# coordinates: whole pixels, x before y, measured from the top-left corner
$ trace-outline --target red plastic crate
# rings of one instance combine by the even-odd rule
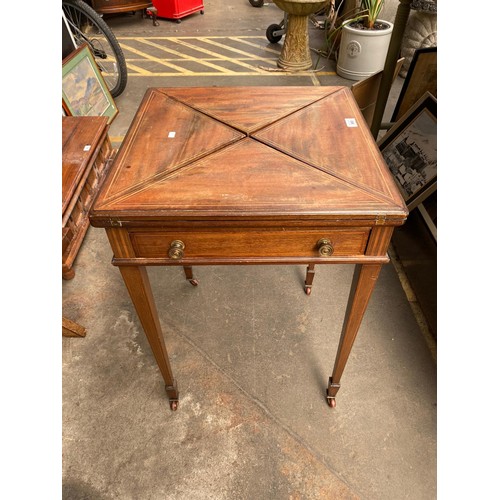
[[[161,18],[175,19],[179,20],[184,17],[199,11],[203,14],[204,12],[204,7],[203,0],[153,0],[153,4],[157,10],[157,16]]]

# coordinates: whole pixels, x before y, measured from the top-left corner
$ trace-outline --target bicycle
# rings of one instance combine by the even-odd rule
[[[112,96],[117,97],[124,91],[127,81],[127,67],[123,52],[115,36],[109,27],[98,13],[83,0],[62,0],[63,11],[77,46],[87,43],[93,54],[97,64]]]

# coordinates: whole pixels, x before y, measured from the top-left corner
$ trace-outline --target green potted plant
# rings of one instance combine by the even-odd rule
[[[383,69],[392,32],[394,26],[391,22],[379,19],[380,13],[384,4],[385,0],[360,0],[354,15],[341,23],[334,26],[329,32],[330,44],[335,36],[340,32],[341,36],[337,59],[337,72],[339,76],[352,80],[362,80]]]

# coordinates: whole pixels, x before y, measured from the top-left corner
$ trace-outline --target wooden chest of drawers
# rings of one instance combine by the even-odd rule
[[[88,213],[92,203],[104,178],[105,171],[112,154],[111,144],[107,134],[108,128],[106,117],[75,117],[63,116],[62,121],[62,274],[64,279],[70,279],[74,277],[74,271],[72,267],[89,225]]]

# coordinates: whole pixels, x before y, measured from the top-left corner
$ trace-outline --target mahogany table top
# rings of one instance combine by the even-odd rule
[[[163,221],[196,220],[320,220],[337,221],[343,224],[374,224],[401,225],[407,217],[407,208],[349,89],[345,87],[202,87],[196,88],[150,88],[146,93],[91,212],[92,225],[111,226]]]

